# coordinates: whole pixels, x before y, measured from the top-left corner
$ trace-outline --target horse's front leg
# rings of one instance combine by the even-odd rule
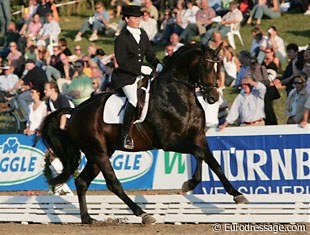
[[[98,164],[102,173],[103,174],[106,181],[107,186],[109,190],[117,195],[133,212],[136,216],[141,216],[142,218],[142,223],[145,224],[152,224],[156,222],[156,219],[142,210],[136,203],[132,201],[124,191],[121,184],[117,178],[113,169],[110,161],[108,157],[104,157],[106,158],[101,158],[98,162]]]
[[[196,168],[193,174],[192,179],[189,180],[184,182],[181,189],[183,193],[185,193],[194,190],[198,184],[202,181],[202,160],[196,158],[197,162]]]
[[[76,178],[75,183],[77,190],[81,219],[82,223],[85,224],[92,224],[94,221],[94,219],[90,217],[89,213],[88,212],[86,198],[86,192],[90,184],[95,177],[99,174],[100,170],[95,164],[91,164],[90,162],[87,162],[85,167],[78,177]]]

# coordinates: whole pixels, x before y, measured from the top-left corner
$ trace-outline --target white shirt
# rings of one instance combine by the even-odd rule
[[[34,130],[38,129],[42,122],[44,118],[47,114],[47,107],[45,103],[46,102],[41,102],[40,106],[35,110],[33,108],[33,103],[34,105],[33,101],[29,106],[30,111],[28,119],[28,124],[26,124],[30,127],[28,128],[32,131],[36,131]]]
[[[17,75],[13,73],[10,73],[8,76],[4,75],[0,75],[0,89],[3,90],[7,91],[8,90],[13,88],[16,83],[17,83],[19,79]]]
[[[127,26],[128,31],[132,34],[137,43],[139,44],[140,40],[141,31],[140,28],[133,28],[129,26]]]
[[[61,30],[61,27],[60,29],[59,23],[54,20],[50,21],[52,22],[46,23],[45,23],[39,33],[39,35],[43,37],[46,36],[52,37],[56,37],[60,34]]]
[[[237,67],[234,61],[235,60],[234,56],[231,61],[228,61],[226,57],[224,57],[223,60],[223,66],[226,73],[231,77],[235,79],[236,79],[237,75]]]

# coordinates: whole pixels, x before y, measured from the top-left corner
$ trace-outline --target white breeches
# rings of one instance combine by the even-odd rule
[[[130,102],[135,108],[137,105],[137,84],[139,80],[140,79],[136,79],[136,80],[133,84],[127,85],[123,87],[122,88],[122,89],[126,96],[128,100],[128,102]]]

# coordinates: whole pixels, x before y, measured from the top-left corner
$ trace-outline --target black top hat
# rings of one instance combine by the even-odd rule
[[[140,8],[140,6],[132,5],[126,5],[122,7],[121,15],[122,14],[124,16],[132,16],[139,17],[143,15],[143,13]]]

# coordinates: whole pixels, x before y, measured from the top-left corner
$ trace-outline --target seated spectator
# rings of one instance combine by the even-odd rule
[[[38,5],[36,0],[29,0],[28,4],[29,5],[24,8],[23,9],[21,13],[21,19],[18,21],[17,26],[18,30],[19,28],[20,34],[24,34],[25,29],[26,29],[28,24],[31,22],[33,17],[36,13]],[[39,18],[40,20],[40,15]]]
[[[246,77],[242,81],[242,89],[235,99],[229,111],[225,121],[222,125],[219,126],[219,130],[222,130],[230,124],[234,123],[238,118],[239,122],[238,125],[243,126],[261,126],[265,124],[264,121],[265,116],[264,107],[264,98],[266,91],[266,87],[261,83],[256,81],[250,76],[246,75]]]
[[[272,48],[269,48],[265,50],[265,58],[262,64],[264,66],[267,68],[268,76],[270,81],[274,81],[277,77],[277,74],[281,71],[280,62],[278,58],[276,57],[275,56],[274,52]]]
[[[308,123],[309,123],[310,119],[310,98],[309,96],[304,106],[303,118],[302,119],[300,123],[300,127],[305,128]]]
[[[116,8],[115,11],[116,11],[115,13],[115,17],[119,17],[121,13],[122,6],[124,5],[128,5],[130,3],[129,0],[111,0],[110,4],[111,6]]]
[[[14,69],[12,66],[8,65],[1,68],[4,70],[4,74],[2,75],[0,75],[0,90],[8,91],[13,89],[15,84],[17,83],[19,79],[17,75],[13,73]]]
[[[254,27],[251,31],[252,37],[252,42],[250,51],[253,56],[257,57],[261,46],[263,41],[267,39],[263,34],[262,30],[258,27]]]
[[[91,77],[91,69],[90,64],[92,63],[92,59],[89,57],[91,56],[85,55],[82,58],[83,63],[84,67],[83,70],[84,74],[85,74],[90,77]],[[94,61],[93,63],[95,63]],[[76,77],[76,74],[75,75]]]
[[[110,18],[109,14],[105,9],[103,3],[99,2],[97,2],[95,7],[96,11],[93,16],[89,17],[88,21],[84,23],[75,37],[74,41],[77,42],[82,40],[82,36],[86,31],[89,28],[91,28],[93,32],[91,36],[89,37],[89,41],[96,41],[98,38],[98,34],[99,30],[104,32],[107,28],[108,27]]]
[[[52,12],[51,5],[51,3],[46,0],[41,0],[37,7],[37,9],[36,13],[39,14],[40,18],[42,23],[44,24],[48,22],[47,18],[47,14]]]
[[[236,55],[236,54],[233,48],[229,45],[228,45],[224,47],[223,66],[225,74],[225,86],[231,87],[235,85],[235,81],[237,77],[237,75],[240,69],[240,62]]]
[[[168,43],[165,47],[164,55],[165,53],[165,55],[163,59],[163,65],[165,65],[170,57],[173,55],[174,51],[174,46],[170,43]]]
[[[92,77],[92,81],[93,93],[92,91],[91,96],[93,96],[97,94],[101,93],[100,87],[101,77],[94,77],[93,79]]]
[[[72,55],[72,53],[70,49],[68,47],[68,43],[66,39],[64,38],[60,38],[58,42],[59,47],[60,46],[62,53],[63,53],[68,57]]]
[[[14,72],[17,76],[21,77],[24,70],[24,61],[25,63],[24,57],[21,52],[17,49],[17,45],[15,42],[11,42],[9,46],[10,51],[7,57],[8,63],[10,65],[14,68]]]
[[[20,35],[16,28],[16,24],[13,22],[9,22],[8,26],[7,31],[4,36],[3,39],[3,43],[1,51],[1,56],[2,58],[6,58],[10,52],[10,50],[9,46],[13,41],[17,46],[20,38]]]
[[[89,98],[90,98],[91,94],[93,91],[92,82],[91,78],[84,74],[83,69],[84,69],[84,65],[83,61],[79,60],[77,60],[74,65],[74,68],[77,73],[77,76],[73,78],[71,83],[70,83],[66,92],[66,95],[70,96],[75,106],[77,106]]]
[[[259,63],[261,64],[265,57],[265,50],[268,48],[272,48],[275,53],[276,57],[279,58],[281,64],[285,63],[286,55],[284,40],[280,37],[278,35],[278,31],[276,27],[274,26],[270,26],[268,29],[268,36],[261,44],[260,51],[257,57]]]
[[[37,14],[35,14],[31,19],[31,20],[28,24],[24,24],[23,28],[21,29],[19,33],[22,35],[24,35],[25,39],[36,40],[40,31],[41,30],[43,25],[42,24],[40,20],[40,16]]]
[[[43,102],[44,94],[41,88],[37,87],[38,86],[33,86],[31,89],[30,93],[32,102],[29,106],[30,111],[26,125],[26,129],[24,130],[24,134],[29,135],[36,134],[39,130],[39,128],[43,120],[47,114],[47,107],[44,101]]]
[[[157,35],[158,30],[157,21],[154,19],[150,17],[150,12],[145,8],[144,8],[140,10],[143,12],[143,16],[141,17],[140,24],[140,28],[141,28],[147,33],[147,37],[148,35],[150,41],[152,42],[155,40],[155,36]]]
[[[60,46],[56,45],[54,45],[53,48],[53,53],[54,53],[51,57],[49,62],[45,69],[48,79],[50,82],[52,79],[56,80],[60,78],[64,78],[70,80],[69,65],[69,61],[65,54],[62,52]]]
[[[267,0],[259,0],[258,3],[259,4],[254,5],[253,9],[251,10],[249,20],[248,18],[247,24],[252,24],[253,19],[256,19],[256,26],[262,25],[261,24],[262,17],[265,16],[272,19],[279,18],[281,15],[281,11],[280,4],[279,0],[272,0],[272,7],[268,7],[268,3]]]
[[[182,43],[180,43],[180,39],[178,34],[174,33],[170,36],[169,44],[173,47],[173,52],[177,51],[180,47],[184,46],[184,44]],[[167,55],[166,52],[165,55]]]
[[[238,3],[235,1],[231,1],[230,4],[229,12],[225,14],[222,18],[220,23],[217,23],[216,27],[212,27],[211,29],[207,30],[207,32],[203,35],[201,39],[203,44],[207,44],[211,37],[214,31],[218,31],[220,32],[222,37],[225,37],[231,29],[231,24],[238,24],[242,21],[243,17],[242,13],[241,12],[238,8]]]
[[[294,76],[293,83],[295,87],[295,88],[291,90],[287,98],[286,103],[286,112],[287,124],[298,124],[302,122],[304,117],[304,111],[306,103],[309,98],[310,94],[306,91],[306,80],[305,76],[301,75],[296,75],[298,76]]]
[[[69,100],[65,95],[61,94],[57,85],[56,82],[52,81],[51,82],[47,82],[45,85],[44,92],[47,99],[47,109],[48,113],[50,113],[58,109],[62,108],[73,107],[70,104]],[[60,129],[65,129],[67,120],[67,116],[66,115],[62,115],[60,119]]]
[[[21,88],[22,93],[18,95],[18,102],[21,108],[21,109],[25,111],[26,117],[28,117],[30,112],[28,105],[28,103],[32,101],[31,100],[30,89],[33,87],[38,87],[40,94],[44,94],[44,84],[48,81],[47,78],[45,71],[35,65],[35,61],[28,59],[25,63],[25,68],[27,72],[14,86],[12,90],[16,91]]]
[[[54,17],[52,13],[46,13],[47,21],[43,26],[39,33],[38,34],[38,39],[40,40],[44,40],[46,43],[46,45],[53,44],[58,41],[58,35],[60,34],[61,30],[60,26],[58,22],[54,20]]]
[[[222,48],[219,53],[219,57],[223,58],[224,54],[224,50],[225,46],[229,45],[228,44],[222,37],[220,32],[218,31],[214,31],[211,39],[208,43],[208,47],[210,47],[210,48],[215,50],[217,48],[223,43]]]
[[[192,38],[193,37],[197,35],[201,35],[201,36],[205,34],[207,28],[212,24],[212,19],[217,15],[212,7],[209,7],[208,0],[201,0],[200,6],[201,8],[194,11],[195,15],[194,16],[190,16],[188,20],[189,22],[185,29],[183,31],[180,36],[180,40],[185,43],[187,43],[191,42]],[[189,3],[193,5],[193,2]],[[194,8],[194,6],[191,7]]]
[[[46,45],[45,41],[41,40],[40,40],[36,42],[36,47],[35,51],[36,55],[36,65],[39,67],[47,66],[49,64],[51,55],[50,54],[46,47]]]
[[[80,61],[84,55],[82,47],[79,45],[75,45],[74,49],[74,53],[69,57],[69,61],[70,63],[74,63],[75,61],[79,59]]]
[[[37,60],[36,49],[35,44],[34,46],[35,42],[34,41],[28,40],[27,43],[27,45],[25,49],[24,57],[27,61],[27,59],[31,59],[35,61]]]
[[[141,5],[142,7],[147,9],[150,14],[151,18],[155,19],[157,22],[159,18],[159,13],[157,8],[153,5],[153,1],[151,0],[144,0],[144,4]]]
[[[115,68],[114,63],[112,62],[110,62],[106,64],[106,70],[104,75],[102,79],[101,78],[100,87],[100,91],[104,92],[105,91],[109,91],[110,89],[111,80],[113,72]]]
[[[281,80],[281,84],[286,86],[286,90],[287,94],[288,95],[293,88],[294,77],[299,74],[302,70],[304,63],[303,55],[302,57],[298,52],[298,47],[295,43],[291,43],[286,47],[288,58],[289,58],[289,62],[287,66],[284,71],[283,75],[280,80]]]

